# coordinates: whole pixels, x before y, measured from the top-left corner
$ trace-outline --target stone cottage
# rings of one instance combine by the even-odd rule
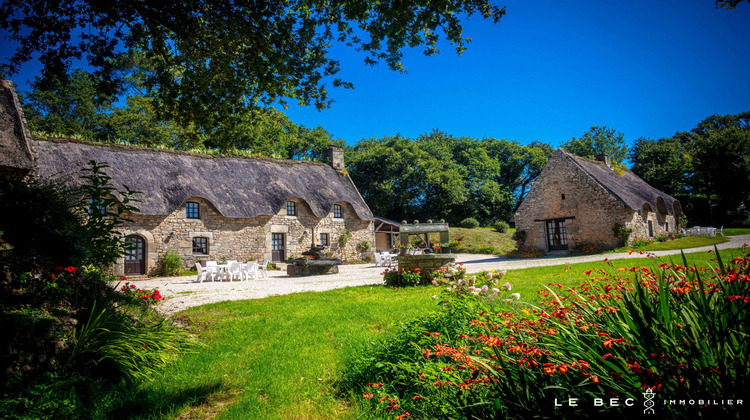
[[[550,251],[572,249],[585,245],[593,245],[603,248],[613,248],[621,245],[621,238],[612,231],[616,224],[633,230],[629,241],[638,238],[649,239],[679,231],[678,220],[682,212],[681,206],[678,200],[652,187],[628,169],[611,165],[607,155],[599,155],[596,160],[585,159],[558,149],[547,164],[514,216],[517,231],[525,231],[524,246]]]
[[[125,185],[140,192],[136,206],[141,212],[127,216],[133,220],[122,230],[132,248],[115,266],[115,274],[150,274],[158,270],[158,259],[168,251],[179,253],[186,268],[204,260],[261,260],[282,261],[309,249],[312,244],[324,245],[337,256],[346,259],[357,255],[357,244],[367,242],[373,250],[375,243],[373,215],[344,169],[343,152],[340,148],[328,149],[328,163],[241,157],[222,157],[139,147],[95,144],[71,140],[61,141],[31,140],[39,160],[39,177],[44,180],[59,180],[72,188],[82,183],[79,172],[92,160],[109,164],[106,171],[115,186]]]

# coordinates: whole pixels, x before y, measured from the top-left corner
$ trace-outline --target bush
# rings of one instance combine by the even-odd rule
[[[353,366],[347,384],[359,383],[362,397],[370,402],[375,413],[391,417],[407,412],[414,418],[627,418],[643,415],[646,389],[657,395],[653,414],[660,418],[742,418],[740,406],[700,404],[698,398],[742,398],[750,393],[750,316],[748,310],[750,303],[750,254],[746,252],[726,265],[718,258],[717,270],[675,265],[663,264],[653,269],[638,266],[633,280],[614,271],[606,277],[586,279],[579,287],[569,288],[553,284],[542,292],[541,307],[510,311],[498,306],[499,302],[479,294],[440,295],[444,306],[438,314],[407,324],[397,337],[384,343]],[[596,406],[592,401],[617,396],[620,405]],[[554,404],[550,401],[567,401],[572,397],[584,402],[575,406]],[[660,404],[661,400],[696,400],[695,404]],[[622,404],[630,398],[633,404]]]
[[[359,243],[358,243],[356,248],[358,249],[356,250],[362,253],[368,252],[371,248],[371,245],[369,241],[363,241]]]
[[[421,284],[421,269],[417,268],[411,269],[400,269],[392,268],[383,272],[384,280],[384,285],[392,287],[397,287],[416,286]]]
[[[339,235],[338,239],[338,243],[339,247],[343,249],[344,247],[352,237],[352,232],[347,229]]]
[[[176,276],[180,274],[183,262],[181,256],[176,252],[172,250],[169,250],[160,258],[159,265],[161,267],[161,271],[162,275],[167,276]]]
[[[494,224],[494,228],[497,232],[502,233],[507,233],[509,229],[510,228],[508,223],[503,221],[499,221]]]
[[[614,235],[620,239],[621,246],[627,246],[629,241],[630,236],[634,231],[633,229],[624,226],[618,223],[615,223],[612,230]]]
[[[470,229],[474,229],[479,227],[479,223],[476,219],[469,217],[470,218],[463,219],[459,224],[460,227]]]

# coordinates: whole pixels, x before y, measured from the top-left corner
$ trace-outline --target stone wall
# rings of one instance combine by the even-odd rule
[[[437,269],[448,266],[448,264],[455,262],[456,256],[453,254],[426,254],[422,255],[399,255],[397,259],[399,270],[406,269],[411,269],[420,268],[420,277],[422,281],[428,281],[430,277],[431,272]]]
[[[548,250],[545,220],[552,219],[574,217],[565,220],[569,250],[582,245],[594,245],[605,248],[615,248],[619,240],[613,233],[613,224],[618,223],[623,225],[632,220],[631,211],[620,201],[603,188],[569,158],[561,153],[556,153],[550,160],[519,208],[515,216],[516,229],[526,231],[525,246]]]
[[[374,248],[373,222],[359,219],[351,206],[342,202],[342,219],[333,218],[333,210],[324,218],[316,218],[303,200],[290,199],[296,203],[297,216],[286,216],[286,206],[273,216],[260,216],[253,218],[228,218],[221,215],[209,201],[199,198],[185,200],[199,203],[200,219],[187,219],[184,203],[168,216],[149,216],[134,214],[128,217],[134,221],[122,230],[125,235],[139,235],[146,240],[146,272],[151,275],[158,273],[158,259],[169,250],[177,252],[183,260],[183,267],[188,268],[201,261],[230,259],[242,261],[271,259],[271,233],[283,233],[285,237],[285,259],[293,255],[299,255],[310,248],[314,235],[316,244],[320,244],[320,233],[329,233],[329,249],[343,260],[358,258],[356,245],[361,242],[368,242]],[[208,255],[193,254],[192,241],[194,237],[208,237]],[[342,249],[338,243],[338,238],[347,229],[353,235]],[[124,260],[120,259],[115,266],[115,275],[124,273]]]
[[[644,209],[639,212],[632,212],[626,226],[632,228],[633,232],[630,238],[630,242],[637,239],[651,240],[658,236],[666,236],[679,232],[679,227],[676,218],[672,215],[650,211]],[[649,220],[651,223],[651,230],[649,230]]]

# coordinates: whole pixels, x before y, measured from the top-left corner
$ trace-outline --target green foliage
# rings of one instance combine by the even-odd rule
[[[438,4],[424,1],[381,7],[378,3],[354,1],[309,3],[305,1],[267,2],[261,7],[250,1],[216,1],[183,3],[180,7],[148,4],[134,0],[120,1],[102,9],[94,0],[77,0],[71,2],[44,4],[28,1],[2,3],[0,25],[15,47],[14,53],[3,62],[0,73],[10,75],[19,71],[22,64],[34,57],[41,56],[43,78],[67,83],[66,77],[74,60],[84,58],[98,78],[97,90],[110,95],[118,93],[133,74],[145,79],[143,85],[158,102],[158,115],[171,115],[185,125],[194,125],[198,132],[212,132],[232,125],[231,116],[262,106],[286,105],[285,98],[321,109],[331,105],[326,86],[352,88],[352,84],[335,76],[340,70],[339,61],[330,55],[334,41],[345,44],[364,54],[364,61],[371,65],[382,61],[393,71],[405,71],[402,62],[404,48],[422,46],[426,55],[439,53],[438,42],[443,38],[461,53],[469,41],[462,33],[462,19],[475,13],[496,23],[505,13],[504,9],[485,0],[465,0]],[[70,33],[85,33],[80,37],[71,37]],[[144,61],[142,67],[131,67]],[[135,59],[122,59],[133,54]]]
[[[502,233],[507,233],[509,229],[510,228],[508,223],[503,221],[499,221],[494,224],[494,228],[497,232]]]
[[[614,235],[620,239],[621,246],[626,246],[629,242],[630,235],[634,232],[633,228],[626,227],[618,223],[614,223],[612,230]]]
[[[364,253],[370,250],[371,249],[371,245],[369,241],[363,241],[359,243],[358,243],[356,248],[358,252]]]
[[[173,250],[169,250],[161,256],[159,261],[159,265],[161,269],[162,275],[167,276],[175,276],[179,275],[182,267],[182,259],[179,253]]]
[[[526,239],[527,233],[525,230],[517,230],[512,234],[512,239],[516,241],[518,245],[519,248],[523,245]]]
[[[338,240],[338,244],[340,248],[344,248],[344,247],[352,237],[352,232],[347,229],[339,235]]]
[[[613,128],[605,126],[593,126],[579,138],[574,138],[562,144],[561,148],[575,155],[593,159],[596,155],[603,154],[608,154],[611,162],[616,164],[623,163],[627,156],[628,149],[624,139],[624,135]]]
[[[740,223],[750,216],[750,186],[745,183],[736,183],[737,179],[750,179],[750,162],[742,158],[750,153],[750,111],[734,115],[714,115],[706,118],[690,131],[678,133],[670,138],[655,140],[638,140],[630,156],[633,163],[633,172],[656,187],[680,200],[684,212],[697,224],[702,225]]]
[[[347,149],[347,164],[353,180],[375,214],[396,220],[411,219],[444,219],[453,225],[468,216],[485,224],[491,224],[498,219],[509,219],[552,154],[552,146],[536,142],[525,146],[505,140],[458,138],[434,130],[413,140],[398,136],[364,140]]]
[[[153,375],[155,371],[174,359],[187,342],[185,333],[172,325],[157,313],[141,307],[149,304],[148,300],[157,301],[161,299],[157,291],[130,291],[126,285],[121,294],[128,294],[132,296],[118,297],[112,293],[92,305],[88,317],[82,324],[73,337],[75,345],[68,362],[79,372],[86,372],[90,375],[108,377],[113,375],[130,379],[145,379]],[[133,306],[142,318],[134,318],[128,312],[116,309],[113,304],[116,300]]]
[[[419,268],[409,269],[403,269],[389,268],[383,274],[384,278],[383,278],[385,286],[394,287],[400,287],[415,286],[428,283],[426,281],[422,281],[421,271]]]
[[[471,229],[475,229],[479,227],[479,223],[476,219],[472,218],[467,218],[462,220],[459,224],[462,228]]]

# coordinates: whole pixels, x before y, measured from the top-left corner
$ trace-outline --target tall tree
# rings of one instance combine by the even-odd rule
[[[88,138],[94,138],[102,131],[105,118],[103,114],[114,101],[114,97],[100,92],[96,87],[95,78],[85,71],[79,69],[72,72],[70,76],[62,80],[53,76],[45,77],[36,77],[32,83],[32,90],[26,94],[22,96],[24,111],[31,131],[39,131],[66,136],[73,135],[81,135]]]
[[[155,93],[160,114],[168,113],[184,125],[193,124],[208,132],[225,123],[223,116],[245,113],[249,109],[287,99],[322,108],[331,106],[327,85],[350,88],[352,84],[336,77],[341,64],[329,54],[334,43],[343,43],[364,54],[365,62],[372,65],[382,61],[392,70],[403,71],[403,48],[423,46],[427,56],[439,52],[438,44],[442,37],[461,54],[469,40],[463,33],[461,20],[476,13],[496,23],[505,13],[505,8],[492,5],[489,0],[373,2],[356,0],[234,0],[151,1],[125,0],[104,3],[94,0],[43,2],[32,0],[8,0],[0,3],[0,29],[7,31],[16,45],[15,54],[3,63],[0,74],[11,75],[19,70],[19,66],[38,53],[43,67],[43,75],[64,81],[74,60],[85,59],[95,71],[98,90],[108,95],[120,93],[122,86],[117,67],[121,57],[131,51],[141,51],[151,64],[145,85]]]
[[[608,154],[612,163],[623,163],[627,156],[627,146],[624,140],[624,135],[613,128],[606,126],[593,126],[579,138],[574,138],[562,144],[561,148],[575,155],[582,157],[593,158],[599,154]]]
[[[689,145],[682,141],[681,137],[672,137],[655,140],[642,138],[636,139],[632,148],[629,153],[629,157],[632,164],[631,170],[650,185],[671,195],[680,195],[692,189],[691,178],[693,174],[693,159],[689,150]]]

